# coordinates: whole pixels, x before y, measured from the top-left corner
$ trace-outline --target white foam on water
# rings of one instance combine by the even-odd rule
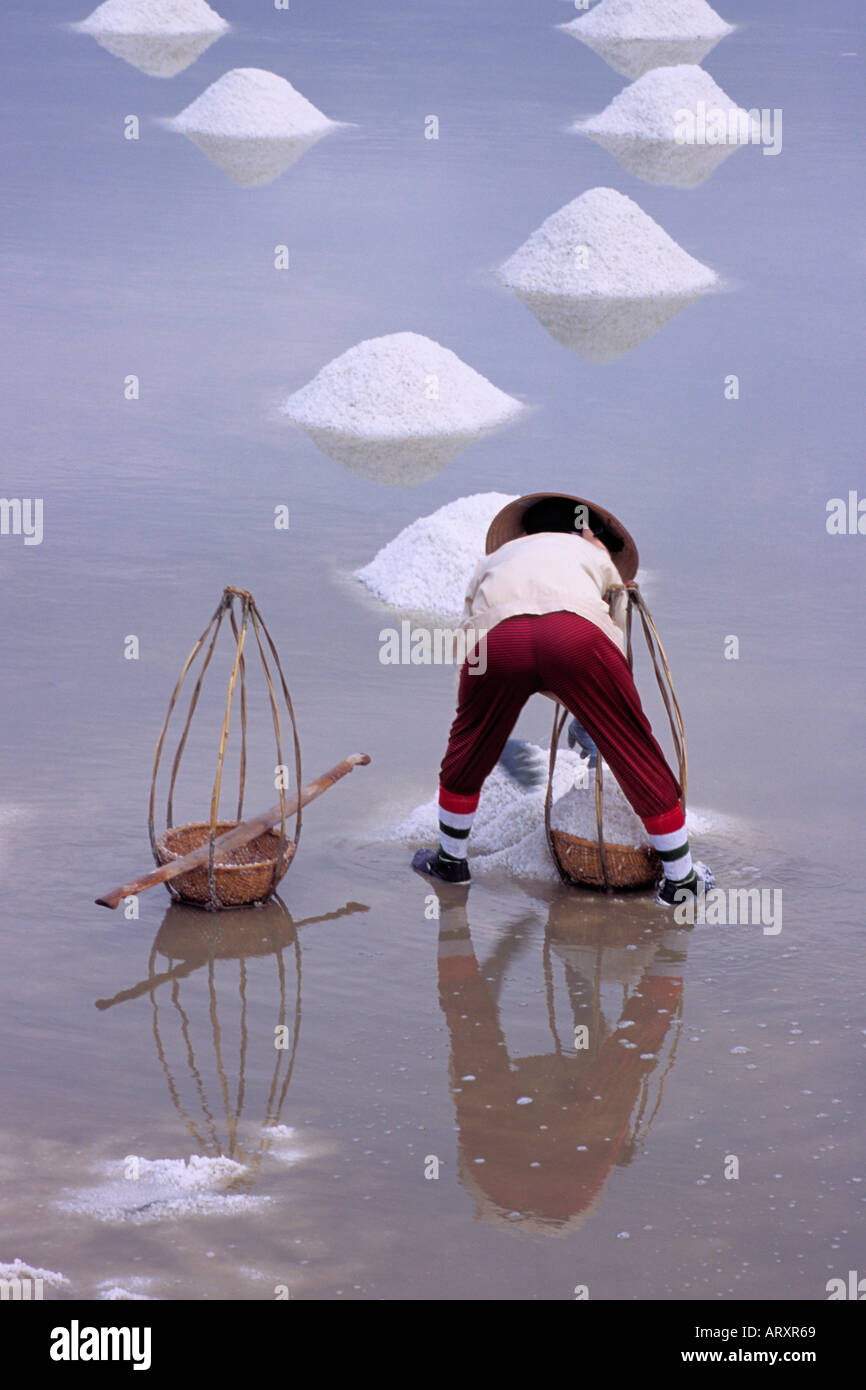
[[[742,144],[760,140],[760,127],[746,111],[736,105],[703,69],[692,63],[652,69],[620,92],[601,113],[574,123],[571,131],[588,136],[610,152],[626,170],[651,183],[665,186],[694,187],[706,180],[717,166]],[[698,123],[701,108],[707,116],[714,111],[723,111],[731,124],[733,139],[727,129],[724,144],[678,143],[677,129],[684,129],[682,112],[690,112]]]
[[[368,564],[356,571],[354,576],[387,605],[402,610],[430,613],[457,622],[461,618],[468,581],[485,550],[486,533],[495,515],[515,497],[509,494],[490,492],[461,497],[412,522],[380,550]]]
[[[73,1214],[90,1216],[106,1222],[141,1224],[166,1219],[177,1219],[195,1215],[221,1215],[262,1210],[269,1198],[233,1193],[227,1189],[248,1173],[246,1166],[226,1157],[204,1157],[192,1154],[188,1163],[183,1159],[149,1159],[131,1156],[104,1166],[105,1181],[98,1186],[78,1190],[63,1197],[57,1204],[60,1209]],[[134,1166],[137,1177],[127,1178],[123,1175]]]
[[[231,27],[205,0],[106,0],[84,20],[71,26],[76,31],[90,35],[105,49],[148,75],[160,77],[172,77],[186,68]]]
[[[629,197],[609,187],[592,188],[547,218],[499,269],[501,282],[515,293],[557,341],[591,361],[608,362],[626,354],[719,282],[716,273],[690,255]]]
[[[225,73],[178,115],[163,122],[165,126],[186,136],[219,168],[243,188],[270,183],[282,174],[315,143],[344,124],[329,119],[286,80],[273,72],[254,68],[238,68]]]
[[[0,1263],[0,1279],[23,1279],[34,1280],[39,1279],[51,1287],[61,1287],[70,1283],[69,1279],[61,1273],[38,1267],[31,1266],[17,1257],[12,1263]]]
[[[435,475],[470,444],[525,412],[526,405],[499,389],[443,345],[414,332],[400,332],[360,342],[322,368],[316,376],[283,404],[280,412],[305,431],[324,453],[358,474],[375,481],[410,485]]]
[[[734,27],[722,19],[706,0],[602,0],[587,13],[557,28],[587,45],[620,74],[634,78],[655,67],[679,64],[699,64],[722,38],[733,32]]]

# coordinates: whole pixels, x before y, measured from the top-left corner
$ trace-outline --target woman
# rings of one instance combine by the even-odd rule
[[[417,851],[411,867],[447,883],[470,883],[466,846],[483,783],[499,759],[524,703],[536,692],[551,693],[580,721],[607,761],[664,865],[658,900],[674,905],[678,889],[696,895],[698,876],[692,862],[680,802],[681,788],[650,729],[624,652],[625,586],[638,572],[638,551],[630,535],[612,514],[580,498],[559,494],[533,494],[513,501],[495,517],[487,533],[486,552],[469,582],[462,624],[484,643],[483,660],[467,660],[461,669],[457,710],[439,775],[440,849]]]

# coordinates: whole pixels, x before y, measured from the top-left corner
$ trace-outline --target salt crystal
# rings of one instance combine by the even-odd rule
[[[602,0],[590,12],[558,28],[584,43],[606,61],[617,73],[634,78],[656,67],[680,64],[700,64],[721,39],[733,32],[733,27],[724,21],[705,0]]]
[[[106,0],[83,21],[70,27],[94,38],[104,49],[148,75],[162,77],[171,77],[184,70],[230,28],[229,24],[203,0]]]
[[[359,475],[388,484],[412,484],[435,475],[465,448],[499,426],[513,420],[527,408],[521,402],[498,389],[448,349],[418,333],[402,332],[360,342],[322,368],[315,378],[288,399],[281,412],[302,428],[323,452]]]
[[[515,497],[492,492],[470,495],[448,503],[431,514],[419,517],[382,548],[368,564],[355,573],[355,577],[386,604],[405,611],[418,611],[444,617],[456,624],[462,614],[467,583],[480,557],[484,554],[486,533],[495,515]]]
[[[611,188],[599,187],[589,190],[550,216],[500,268],[500,279],[529,308],[555,340],[592,362],[610,362],[630,351],[719,282],[716,273],[691,256],[630,198]]]
[[[301,157],[312,145],[344,123],[331,121],[285,79],[272,72],[254,68],[238,68],[225,73],[177,116],[165,122],[168,127],[185,135],[214,163],[241,187],[257,186],[273,181]]]
[[[652,69],[619,93],[603,112],[571,126],[574,132],[587,135],[611,153],[626,170],[650,183],[691,188],[703,182],[740,144],[760,141],[760,126],[751,114],[738,107],[702,68],[687,64]],[[709,137],[712,112],[723,113],[725,125],[723,142],[686,143],[688,131],[682,113],[691,113],[697,130],[702,129],[701,111]],[[678,131],[683,137],[683,144],[677,140]]]

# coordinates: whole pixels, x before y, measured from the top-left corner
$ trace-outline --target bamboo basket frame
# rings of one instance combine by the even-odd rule
[[[155,864],[162,865],[207,839],[209,846],[208,865],[165,884],[172,897],[212,909],[267,901],[275,892],[296,851],[301,832],[302,812],[299,795],[302,784],[301,751],[294,709],[278,652],[251,592],[229,586],[223,592],[218,607],[187,658],[173,692],[156,746],[149,800],[148,833]],[[268,832],[276,843],[273,849],[258,836],[258,856],[232,850],[227,862],[215,862],[214,843],[220,831],[242,821],[247,765],[247,678],[246,639],[252,629],[268,691],[279,768],[284,766],[282,724],[268,657],[273,661],[291,724],[295,772],[299,797],[292,836],[288,836],[286,790],[280,777],[280,834]],[[208,821],[174,827],[174,796],[179,772],[193,718],[224,620],[227,615],[236,646],[229,678]],[[170,720],[189,672],[204,650],[203,660],[189,702],[186,718],[172,761],[166,806],[166,830],[158,837],[154,828],[157,780]],[[221,821],[219,815],[224,761],[229,738],[232,706],[239,682],[241,741],[236,821]],[[206,894],[201,880],[206,871]]]

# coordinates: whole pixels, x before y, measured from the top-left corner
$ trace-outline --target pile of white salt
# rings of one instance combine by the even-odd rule
[[[610,362],[630,351],[719,282],[716,273],[684,251],[635,201],[611,188],[592,188],[550,216],[500,268],[500,280],[519,297],[556,341],[593,362]]]
[[[544,805],[546,786],[529,792],[518,786],[499,764],[484,783],[468,845],[469,863],[474,876],[503,871],[515,879],[559,883],[559,876],[548,848],[544,828]],[[594,775],[576,753],[564,747],[559,750],[553,783],[552,827],[595,842],[597,838]],[[603,823],[605,843],[645,847],[648,843],[646,832],[606,764],[603,788]],[[380,840],[433,847],[438,843],[438,804],[435,798],[416,808],[405,820],[380,832]],[[686,825],[690,836],[704,833],[724,822],[716,815],[695,809],[686,812]],[[535,749],[539,758],[547,761],[547,750]]]
[[[167,127],[185,135],[219,168],[242,187],[263,185],[276,179],[301,157],[312,145],[345,123],[331,121],[285,79],[272,72],[254,68],[238,68],[225,73],[177,116],[164,122]]]
[[[721,39],[733,32],[733,27],[724,21],[705,0],[600,0],[589,12],[558,28],[587,45],[620,74],[633,79],[656,67],[684,64],[700,64]]]
[[[461,451],[496,428],[512,421],[527,408],[467,365],[454,352],[419,334],[403,332],[363,341],[323,367],[313,379],[285,402],[281,412],[306,432],[320,450],[352,471],[377,482],[400,485],[417,483],[436,474]]]
[[[528,792],[516,784],[499,764],[484,783],[469,842],[469,860],[473,873],[504,871],[516,878],[556,882],[560,881],[548,847],[544,830],[544,805],[546,786]],[[564,747],[558,753],[553,786],[552,827],[595,841],[597,837],[594,775],[576,753]],[[603,786],[603,819],[605,842],[643,846],[649,842],[644,827],[629,805],[607,766]],[[432,846],[438,843],[438,804],[435,798],[415,809],[405,820],[383,832],[381,839]],[[546,751],[536,748],[539,759],[546,760]]]
[[[106,0],[83,21],[71,27],[90,36],[106,50],[148,75],[160,77],[171,77],[184,70],[231,27],[205,0]]]
[[[594,140],[616,158],[623,168],[652,184],[690,188],[704,182],[719,164],[742,144],[760,142],[760,125],[752,114],[737,106],[702,68],[687,64],[652,69],[619,93],[602,113],[574,124],[571,129]],[[716,142],[716,135],[722,133],[725,138]]]
[[[435,512],[418,518],[383,547],[367,565],[355,572],[355,577],[383,602],[396,609],[429,613],[456,623],[462,615],[467,583],[477,563],[485,552],[486,533],[494,516],[515,497],[492,492],[467,496],[445,504]]]

